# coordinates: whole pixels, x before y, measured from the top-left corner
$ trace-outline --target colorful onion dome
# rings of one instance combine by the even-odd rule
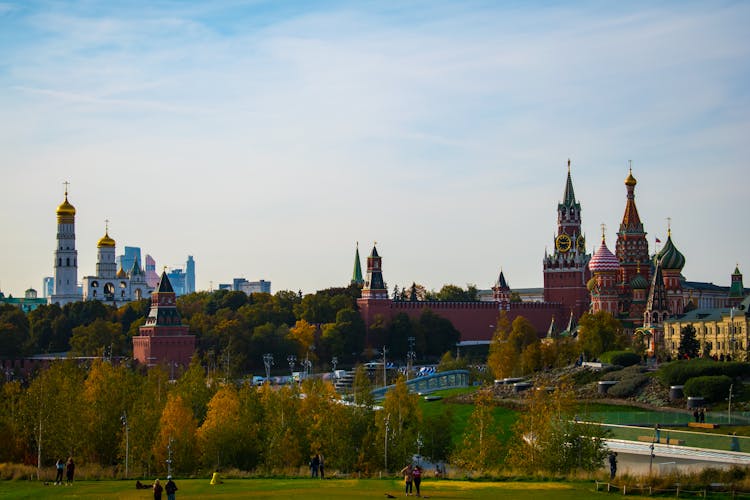
[[[630,285],[632,289],[646,289],[650,286],[648,282],[641,274],[636,274],[630,281]]]
[[[638,183],[632,174],[632,169],[631,169],[628,176],[625,181],[625,185],[628,186],[634,186]]]
[[[70,204],[67,198],[67,193],[66,193],[64,202],[59,205],[56,212],[57,216],[76,216],[76,210],[74,206]]]
[[[107,231],[103,237],[99,240],[97,246],[98,248],[107,247],[115,247],[116,243],[114,242],[116,241],[111,238],[110,238]]]
[[[666,243],[662,250],[656,255],[656,260],[660,262],[663,269],[672,270],[682,270],[685,264],[685,256],[676,248],[671,239],[671,229],[668,233],[668,238]]]
[[[606,242],[602,238],[602,242],[599,248],[592,257],[589,263],[589,269],[593,272],[618,271],[620,266],[618,260],[606,246]]]
[[[128,276],[127,274],[121,266],[118,272],[117,271],[116,277],[121,279],[123,278],[127,278]]]

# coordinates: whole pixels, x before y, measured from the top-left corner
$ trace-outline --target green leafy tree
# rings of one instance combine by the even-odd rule
[[[28,344],[29,340],[29,322],[24,313],[18,308],[12,305],[0,304],[0,358],[19,358],[24,352],[24,346]]]
[[[455,464],[465,469],[482,473],[495,467],[499,464],[502,454],[502,448],[500,438],[493,414],[493,396],[490,390],[485,389],[477,392],[474,398],[474,410],[469,419],[463,438],[462,445],[452,457]]]
[[[680,343],[678,349],[678,355],[680,359],[692,359],[698,357],[700,350],[700,342],[696,337],[696,329],[691,325],[685,325],[680,332]]]
[[[110,347],[113,355],[120,355],[125,354],[126,350],[132,348],[127,343],[120,325],[101,318],[98,318],[89,324],[76,327],[73,330],[73,335],[70,340],[71,348],[73,351],[81,355],[100,355],[105,352],[109,352]]]
[[[376,416],[376,443],[385,462],[385,448],[387,444],[388,469],[400,469],[405,464],[411,461],[411,456],[417,451],[417,440],[422,421],[422,413],[418,403],[419,395],[409,392],[404,377],[399,377],[393,388],[386,393],[383,403],[383,410]]]
[[[25,444],[22,432],[23,425],[21,411],[21,404],[23,393],[22,387],[20,381],[11,381],[3,384],[0,390],[0,398],[2,402],[0,405],[0,442],[4,443],[4,446],[0,447],[0,463],[9,462],[22,462],[25,450]]]
[[[557,385],[550,395],[544,390],[535,390],[529,392],[528,411],[522,413],[514,428],[514,434],[510,441],[506,461],[508,465],[530,473],[544,472],[566,474],[581,470],[586,471],[594,471],[600,468],[606,454],[606,450],[604,440],[608,431],[601,426],[580,423],[575,417],[576,406],[575,395],[571,384],[564,381]],[[542,387],[547,385],[542,381]]]
[[[450,321],[437,315],[429,309],[425,309],[419,317],[417,329],[419,333],[416,337],[416,341],[417,347],[420,352],[424,352],[427,356],[439,357],[446,351],[453,349],[460,338],[460,333],[453,325]]]
[[[625,349],[629,344],[627,336],[623,333],[621,322],[605,311],[600,311],[595,313],[584,313],[580,319],[579,324],[579,346],[586,354],[591,359],[598,357],[602,353],[608,351]]]

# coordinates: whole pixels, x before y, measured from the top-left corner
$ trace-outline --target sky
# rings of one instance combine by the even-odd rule
[[[188,255],[194,255],[198,288],[208,290],[237,277],[271,280],[273,289],[309,292],[350,282],[357,241],[363,262],[376,241],[388,288],[419,283],[436,290],[446,283],[490,288],[502,268],[511,288],[542,287],[542,258],[552,248],[569,160],[589,248],[599,243],[602,223],[611,250],[624,212],[629,160],[637,180],[636,201],[653,252],[655,237],[665,241],[670,217],[673,241],[686,258],[686,279],[727,285],[735,265],[750,274],[750,232],[746,227],[750,141],[750,2],[643,2],[241,1],[0,2],[0,291],[17,296],[53,274],[57,206],[63,201],[63,181],[70,181],[69,201],[75,206],[79,277],[95,274],[96,246],[107,221],[119,255],[125,246],[139,246],[161,266],[182,267]]]

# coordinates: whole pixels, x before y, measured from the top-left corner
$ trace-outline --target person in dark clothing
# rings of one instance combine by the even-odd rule
[[[153,488],[154,500],[161,500],[162,497],[162,493],[163,489],[158,478],[157,478],[153,484]]]
[[[171,475],[167,476],[168,481],[165,486],[164,489],[167,495],[167,500],[175,500],[175,494],[178,488],[174,482]]]
[[[416,490],[416,496],[419,497],[421,496],[420,488],[421,482],[422,469],[419,465],[415,465],[412,472],[413,482],[414,486]]]
[[[615,452],[610,452],[608,457],[610,468],[610,480],[614,479],[615,475],[616,475],[617,465],[617,453]]]
[[[318,477],[318,473],[320,464],[319,460],[319,456],[317,454],[311,459],[310,463],[311,475],[312,478]]]
[[[65,467],[65,463],[62,459],[58,459],[56,463],[56,474],[55,485],[57,485],[62,484],[63,480],[63,474]]]
[[[68,484],[72,484],[74,479],[75,468],[75,464],[71,456],[69,458],[66,465],[66,474],[67,482]]]
[[[325,475],[324,468],[324,459],[322,454],[318,452],[317,458],[318,456],[318,464],[319,474],[321,479],[324,479],[324,473]]]

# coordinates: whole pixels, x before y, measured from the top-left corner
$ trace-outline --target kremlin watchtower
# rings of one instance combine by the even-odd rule
[[[149,367],[160,365],[187,367],[195,350],[195,335],[188,335],[189,326],[182,325],[180,316],[176,306],[176,295],[165,271],[163,272],[158,288],[151,296],[151,307],[144,325],[139,328],[139,335],[133,337],[133,357],[139,362]]]
[[[562,202],[558,204],[558,227],[554,242],[554,253],[549,256],[546,252],[543,262],[544,284],[544,302],[549,303],[561,303],[566,311],[570,310],[578,317],[588,310],[590,299],[586,285],[590,275],[588,267],[590,256],[586,254],[585,238],[581,230],[581,207],[575,198],[570,170],[570,160],[568,160],[568,170],[566,184]]]

